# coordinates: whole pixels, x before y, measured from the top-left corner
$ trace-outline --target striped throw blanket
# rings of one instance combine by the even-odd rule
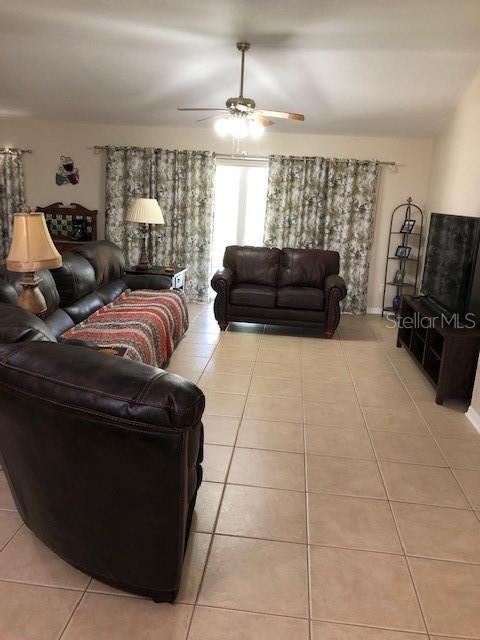
[[[122,347],[126,349],[125,357],[159,367],[167,362],[188,327],[188,312],[184,296],[179,290],[138,290],[134,291],[126,290],[111,303],[103,307],[76,326],[63,334],[64,338],[90,341],[98,346],[113,347]]]

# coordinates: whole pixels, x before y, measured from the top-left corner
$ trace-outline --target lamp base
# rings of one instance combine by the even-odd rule
[[[147,244],[148,242],[147,235],[146,232],[143,238],[141,253],[138,264],[134,268],[138,271],[148,271],[150,267],[148,256],[148,249]]]
[[[38,286],[41,280],[34,272],[25,272],[20,283],[22,287],[22,291],[17,300],[17,305],[26,310],[36,315],[44,313],[47,309],[46,301]]]

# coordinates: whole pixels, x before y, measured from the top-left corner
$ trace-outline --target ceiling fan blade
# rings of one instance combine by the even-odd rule
[[[290,119],[300,121],[304,121],[305,118],[303,114],[288,112],[275,111],[271,110],[260,109],[256,111],[256,113],[269,117],[286,119]]]
[[[255,113],[255,118],[265,127],[274,125],[274,122],[264,116]]]
[[[196,120],[196,122],[200,122],[212,119],[218,118],[221,116],[217,115],[209,115],[211,116],[204,117]]]
[[[177,108],[178,111],[214,111],[227,112],[227,109],[223,108]]]

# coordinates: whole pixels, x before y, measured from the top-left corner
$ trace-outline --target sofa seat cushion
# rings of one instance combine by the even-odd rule
[[[301,287],[285,286],[278,289],[276,306],[284,308],[318,310],[324,310],[324,293],[322,289],[311,287]]]
[[[236,305],[270,308],[275,308],[277,289],[274,287],[264,285],[248,284],[241,284],[233,287],[230,292],[230,303]]]
[[[126,349],[125,357],[159,367],[167,362],[188,327],[188,311],[183,293],[177,290],[138,290],[134,291],[126,290],[110,304],[102,307],[82,322],[63,334],[63,338],[92,342],[98,346],[120,348]]]

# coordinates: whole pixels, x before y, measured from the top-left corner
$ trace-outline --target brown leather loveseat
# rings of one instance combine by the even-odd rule
[[[340,320],[340,302],[346,295],[345,281],[339,276],[339,256],[338,252],[313,249],[271,248],[233,245],[226,248],[222,268],[215,273],[210,285],[217,293],[214,305],[215,316],[221,329],[225,330],[229,322],[233,321],[298,326],[309,326],[322,329],[326,337],[331,338]]]

